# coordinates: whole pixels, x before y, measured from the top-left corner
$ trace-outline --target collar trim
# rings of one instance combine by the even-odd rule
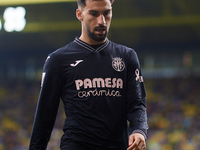
[[[96,49],[95,49],[88,44],[84,42],[78,38],[76,37],[74,41],[74,42],[83,47],[93,52],[99,52],[105,48],[106,48],[109,43],[109,41],[107,38],[106,40],[101,46]]]

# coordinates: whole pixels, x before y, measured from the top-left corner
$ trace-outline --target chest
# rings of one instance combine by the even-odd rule
[[[114,52],[113,53],[105,51],[100,51],[102,52],[91,52],[75,53],[65,57],[65,59],[63,59],[63,63],[62,70],[63,70],[64,78],[70,78],[74,77],[74,79],[93,78],[104,78],[111,77],[109,78],[118,77],[123,77],[126,73],[126,65],[127,67],[125,55],[118,54]]]

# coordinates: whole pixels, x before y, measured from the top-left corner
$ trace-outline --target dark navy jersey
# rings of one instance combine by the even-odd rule
[[[61,139],[61,144],[60,146],[62,150],[68,150],[69,144],[71,142],[78,143],[92,150],[126,150],[128,145],[127,120],[130,122],[130,126],[131,132],[139,132],[146,136],[148,127],[147,123],[146,106],[146,96],[143,79],[141,74],[139,62],[135,51],[132,49],[112,42],[107,39],[105,43],[96,48],[94,48],[86,43],[77,38],[74,41],[52,53],[48,56],[43,69],[43,77],[40,95],[37,107],[32,134],[31,136],[30,147],[31,150],[41,150],[46,149],[54,124],[60,99],[63,101],[66,118],[63,129],[64,133]]]

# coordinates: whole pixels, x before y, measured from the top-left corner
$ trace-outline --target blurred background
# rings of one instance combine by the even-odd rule
[[[149,133],[147,145],[148,150],[200,150],[200,66],[200,0],[115,0],[113,7],[113,18],[108,38],[117,43],[123,44],[135,49],[139,57],[147,92],[147,105],[149,129]],[[43,65],[48,54],[65,45],[74,40],[74,38],[81,34],[80,23],[76,18],[75,12],[77,7],[76,1],[70,0],[0,0],[0,150],[24,150],[28,149],[29,142],[35,111],[40,89],[40,83]],[[62,108],[62,103],[60,103],[60,107],[54,129],[48,146],[48,150],[58,150],[62,130],[64,114]]]

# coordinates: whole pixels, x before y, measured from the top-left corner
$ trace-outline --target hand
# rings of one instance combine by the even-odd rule
[[[127,150],[145,150],[146,148],[146,144],[145,139],[143,135],[139,133],[134,133],[130,135],[129,138],[129,148],[128,146]]]

